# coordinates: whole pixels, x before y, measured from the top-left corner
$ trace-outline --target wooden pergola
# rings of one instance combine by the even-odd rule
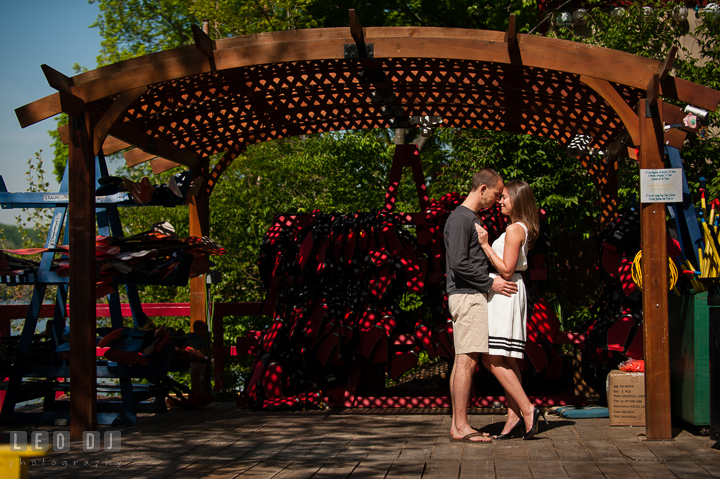
[[[277,32],[213,40],[197,27],[193,29],[195,44],[133,59],[70,77],[42,65],[49,84],[59,91],[15,110],[22,128],[63,112],[72,118],[63,134],[69,143],[70,292],[72,296],[71,431],[74,438],[96,428],[95,327],[95,248],[95,155],[135,147],[124,154],[129,166],[149,160],[155,173],[181,165],[195,170],[206,185],[190,203],[190,235],[208,234],[208,198],[227,166],[250,144],[302,134],[368,128],[394,128],[421,125],[498,130],[548,137],[566,145],[580,137],[592,151],[605,151],[604,157],[585,153],[580,158],[602,193],[604,221],[617,214],[617,154],[627,147],[639,147],[639,168],[663,168],[663,145],[681,147],[686,134],[676,129],[663,132],[663,122],[676,123],[682,109],[664,102],[664,97],[714,111],[720,101],[720,92],[669,75],[674,58],[674,50],[664,62],[579,43],[517,33],[513,16],[507,32],[421,27],[391,27],[363,28],[350,10],[350,27]],[[643,291],[647,432],[648,439],[671,439],[665,204],[643,204],[641,210],[643,262]],[[205,321],[203,277],[191,280],[191,322]]]

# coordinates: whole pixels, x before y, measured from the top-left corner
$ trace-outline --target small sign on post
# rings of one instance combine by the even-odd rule
[[[672,168],[668,169],[640,169],[640,189],[641,203],[678,203],[682,202],[682,168]]]

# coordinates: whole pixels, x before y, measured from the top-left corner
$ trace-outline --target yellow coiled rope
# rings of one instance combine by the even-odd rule
[[[641,265],[642,251],[638,251],[638,252],[634,259],[631,270],[632,276],[633,281],[637,284],[639,288],[642,288],[642,276]],[[678,279],[678,270],[672,259],[668,257],[669,263],[669,291],[674,289]]]

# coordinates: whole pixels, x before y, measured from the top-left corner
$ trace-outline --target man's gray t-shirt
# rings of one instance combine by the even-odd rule
[[[493,283],[493,279],[488,275],[488,261],[479,243],[474,224],[481,224],[475,212],[460,204],[451,214],[448,218],[444,230],[444,238],[446,250],[446,290],[448,295],[457,294],[465,294],[488,293]]]

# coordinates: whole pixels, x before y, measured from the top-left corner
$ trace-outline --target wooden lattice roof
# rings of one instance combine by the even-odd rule
[[[663,62],[593,46],[543,37],[501,32],[457,29],[394,27],[364,29],[358,25],[352,27],[267,33],[212,41],[199,30],[195,30],[196,44],[122,62],[68,78],[45,66],[47,79],[59,92],[16,110],[23,127],[72,108],[85,108],[99,125],[94,140],[95,152],[105,143],[105,153],[132,145],[138,148],[125,154],[130,165],[153,159],[153,170],[159,172],[180,164],[195,168],[213,154],[226,153],[216,165],[212,165],[211,185],[233,159],[249,144],[296,135],[340,130],[410,126],[426,117],[439,117],[445,127],[494,129],[536,135],[566,143],[579,134],[593,137],[590,146],[604,150],[627,128],[630,143],[637,143],[636,103],[653,89],[653,78],[658,78],[654,93],[688,102],[713,111],[720,100],[719,92],[667,75],[673,59]],[[122,141],[105,141],[106,134]]]

